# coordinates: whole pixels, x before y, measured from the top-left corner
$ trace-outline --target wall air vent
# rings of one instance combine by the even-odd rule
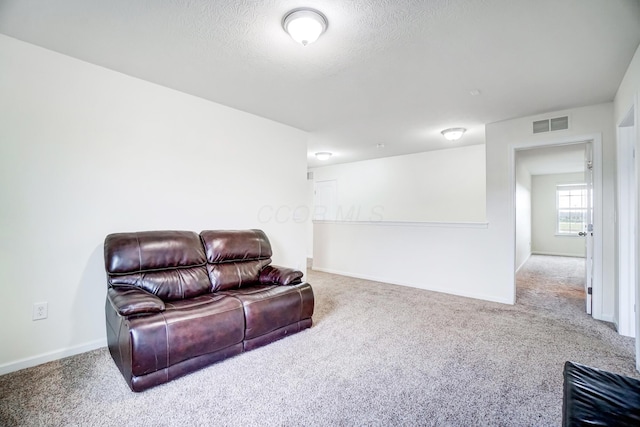
[[[307,172],[307,180],[313,180],[314,175],[313,172]]]
[[[563,130],[568,129],[569,125],[569,121],[568,116],[561,117],[555,118],[536,121],[533,122],[533,132],[534,134],[552,131]]]

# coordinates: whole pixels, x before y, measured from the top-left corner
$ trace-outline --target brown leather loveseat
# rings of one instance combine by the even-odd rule
[[[310,327],[314,306],[314,296],[310,284],[301,282],[302,272],[271,265],[272,250],[267,236],[260,230],[204,231],[199,235],[189,231],[157,231],[109,234],[105,239],[104,252],[108,288],[105,308],[109,351],[132,391],[142,391],[221,360],[255,348]]]

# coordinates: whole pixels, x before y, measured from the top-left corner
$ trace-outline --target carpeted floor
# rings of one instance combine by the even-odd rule
[[[417,425],[452,426],[551,426],[561,424],[563,362],[569,360],[635,377],[633,339],[618,336],[610,324],[593,320],[584,313],[580,279],[582,273],[576,259],[534,256],[518,274],[517,305],[511,306],[310,271],[308,278],[317,297],[313,328],[217,364],[190,375],[142,393],[130,393],[105,348],[0,377],[0,425],[77,426],[209,426],[214,425],[237,426]]]

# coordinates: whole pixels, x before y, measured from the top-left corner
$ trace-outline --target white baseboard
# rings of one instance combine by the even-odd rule
[[[536,255],[540,255],[557,256],[572,257],[585,258],[584,254],[566,253],[549,252],[541,251],[532,251],[532,254]]]
[[[107,346],[106,338],[104,338],[79,345],[58,350],[31,357],[0,365],[0,375],[2,375],[24,369],[67,357],[101,348]]]
[[[522,263],[516,269],[515,273],[517,274],[519,271],[526,263],[530,258],[532,254],[530,252],[528,255]]]
[[[462,292],[453,292],[449,289],[444,289],[433,287],[423,287],[384,278],[347,272],[323,268],[317,267],[313,267],[312,270],[333,274],[356,278],[366,280],[408,287],[447,294],[476,299],[512,305],[514,302],[481,294]]]
[[[603,313],[601,316],[597,317],[596,316],[592,316],[594,319],[615,324],[615,319],[612,313],[610,314]]]

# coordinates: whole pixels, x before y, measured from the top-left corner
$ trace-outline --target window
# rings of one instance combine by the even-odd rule
[[[587,212],[587,189],[586,184],[563,184],[556,187],[557,224],[556,231],[557,235],[575,235],[586,230]]]

